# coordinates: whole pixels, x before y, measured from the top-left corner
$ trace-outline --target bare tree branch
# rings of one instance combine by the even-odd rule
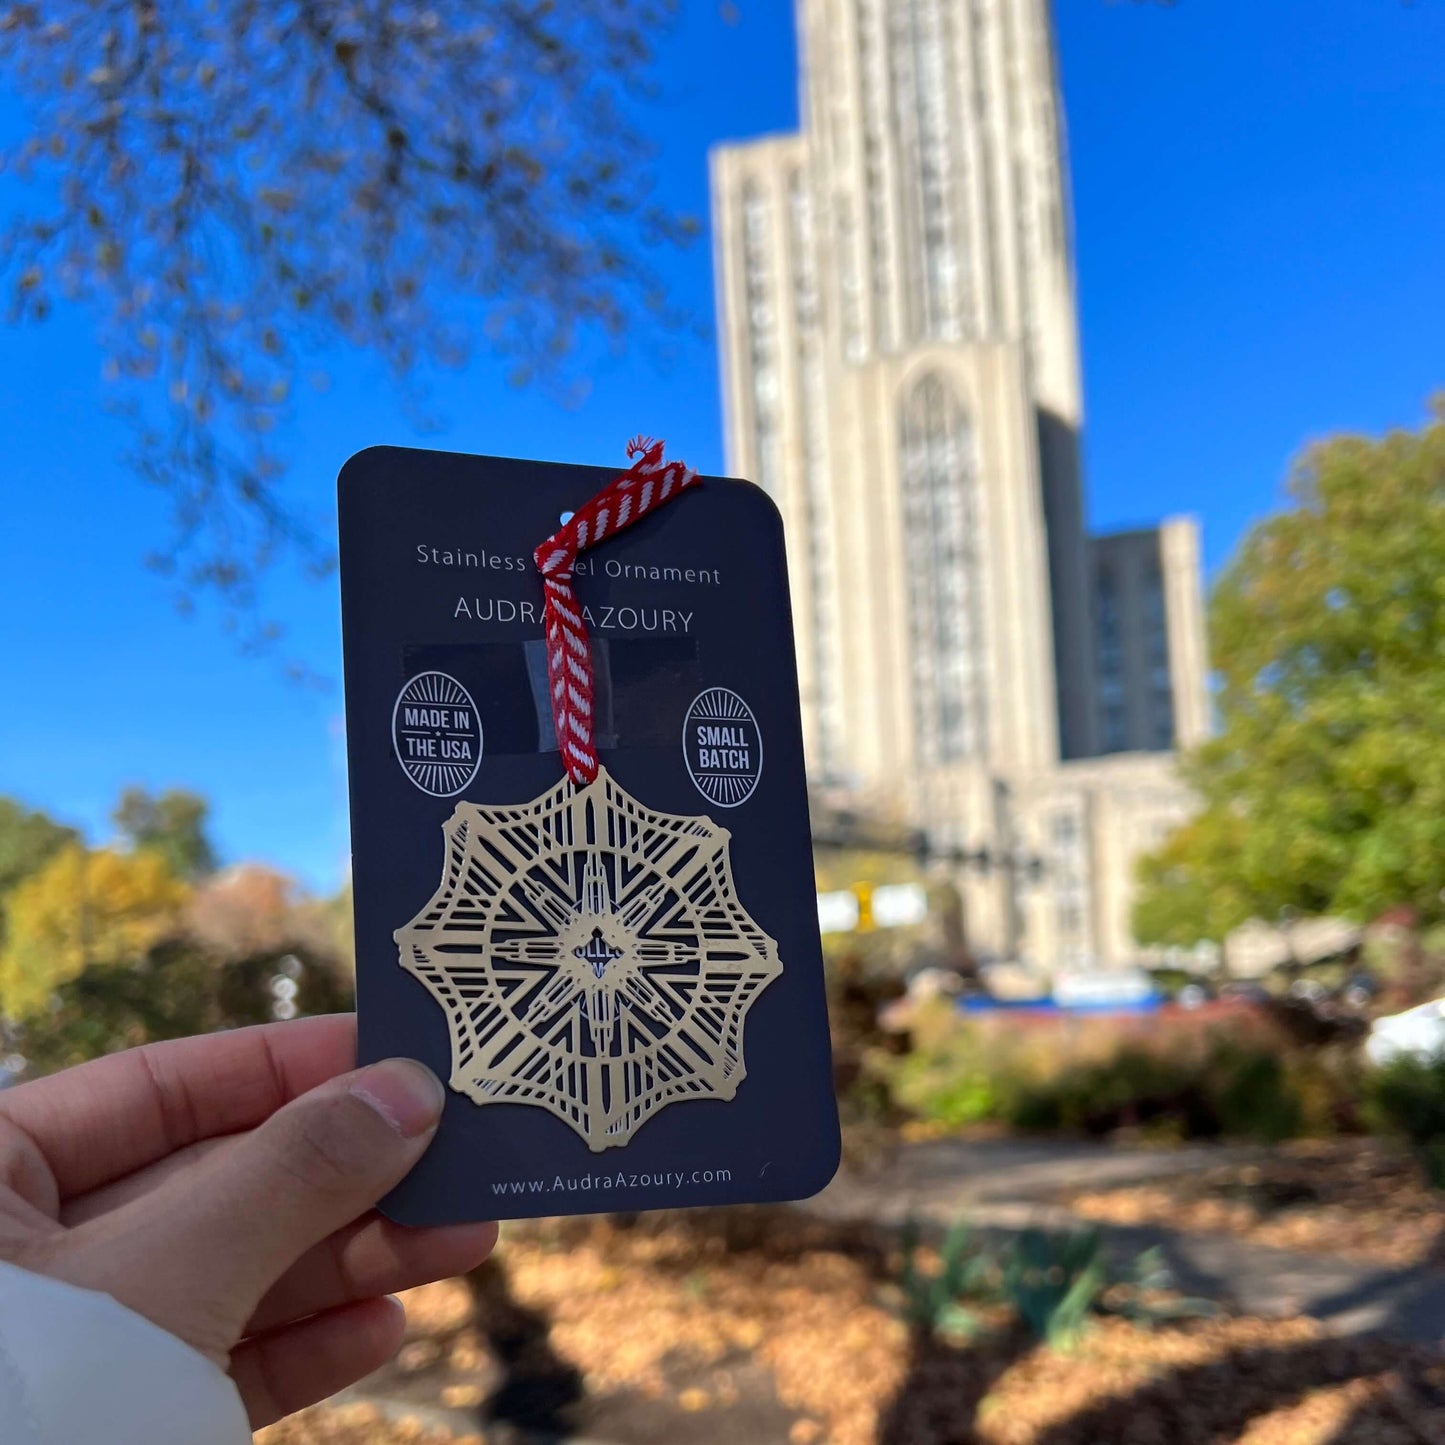
[[[331,549],[286,502],[277,436],[308,354],[342,343],[378,354],[414,402],[419,364],[460,365],[480,347],[511,357],[513,380],[564,383],[580,340],[591,333],[619,346],[635,317],[672,326],[680,321],[647,257],[651,247],[687,241],[698,226],[652,204],[648,149],[627,118],[630,103],[649,94],[654,37],[674,18],[673,0],[181,0],[37,0],[0,9],[0,66],[29,106],[35,129],[7,162],[11,173],[31,182],[31,202],[0,236],[0,270],[13,320],[43,320],[59,297],[93,306],[100,318],[115,401],[136,426],[135,468],[173,500],[175,532],[152,560],[185,594],[218,593],[234,626],[253,607],[258,574],[286,547],[324,571]]]

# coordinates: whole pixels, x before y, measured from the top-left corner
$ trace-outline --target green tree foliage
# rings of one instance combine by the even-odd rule
[[[136,418],[139,469],[173,499],[176,532],[155,560],[188,588],[211,586],[235,609],[249,605],[257,571],[281,544],[298,544],[318,564],[330,555],[285,500],[276,430],[316,350],[339,345],[369,349],[403,382],[423,365],[458,365],[480,347],[510,356],[518,382],[542,373],[565,380],[567,359],[588,335],[616,346],[636,316],[676,319],[647,255],[652,245],[688,239],[698,227],[653,203],[648,149],[634,124],[637,100],[650,94],[654,42],[674,14],[676,0],[570,0],[565,4],[440,0],[359,6],[331,0],[188,0],[99,6],[84,0],[0,0],[0,74],[33,125],[9,156],[8,228],[0,232],[0,266],[15,317],[41,320],[60,299],[81,302],[99,316],[118,403]]]
[[[0,797],[0,908],[5,897],[17,884],[37,870],[63,846],[76,840],[76,831],[55,822],[42,812],[30,810],[13,798]]]
[[[266,952],[237,957],[225,957],[185,936],[165,938],[124,968],[91,967],[56,988],[45,1011],[32,1016],[16,1040],[29,1075],[46,1073],[137,1044],[269,1021],[274,1009],[273,980],[295,973],[297,1012],[312,1014],[348,1009],[354,1000],[350,982],[332,958],[300,949],[281,954]]]
[[[1367,1113],[1370,1124],[1381,1132],[1397,1136],[1409,1143],[1432,1187],[1445,1191],[1445,1053],[1429,1057],[1403,1056],[1373,1072],[1368,1082]]]
[[[1203,799],[1203,812],[1142,863],[1135,929],[1145,942],[1184,943],[1221,936],[1250,917],[1274,918],[1282,908],[1367,919],[1393,905],[1408,904],[1428,923],[1445,915],[1445,528],[1445,397],[1424,427],[1373,438],[1345,435],[1307,449],[1288,483],[1293,506],[1253,528],[1216,586],[1209,614],[1222,730],[1187,761],[1185,772]]]
[[[206,832],[209,805],[205,799],[189,791],[172,789],[153,796],[142,788],[130,787],[124,790],[112,815],[113,820],[122,835],[134,849],[148,849],[160,854],[177,877],[194,882],[215,870],[215,853]]]
[[[1269,897],[1254,894],[1249,881],[1234,870],[1234,862],[1240,855],[1249,824],[1245,818],[1231,809],[1212,809],[1175,830],[1155,853],[1143,856],[1137,868],[1141,886],[1132,916],[1135,936],[1147,942],[1189,948],[1202,940],[1220,940],[1249,917],[1272,917],[1276,909]]]

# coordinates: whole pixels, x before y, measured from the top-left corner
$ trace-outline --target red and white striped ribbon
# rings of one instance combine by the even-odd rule
[[[581,785],[592,782],[598,770],[593,721],[593,674],[586,626],[572,586],[573,568],[577,555],[627,527],[698,482],[695,472],[681,461],[663,462],[663,442],[637,437],[626,447],[632,466],[594,496],[557,531],[535,548],[534,559],[544,581],[544,626],[553,717],[558,744],[568,776]]]

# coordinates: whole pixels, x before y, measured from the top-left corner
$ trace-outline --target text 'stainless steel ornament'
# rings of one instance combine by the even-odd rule
[[[628,450],[635,463],[536,549],[546,595],[545,622],[554,723],[568,777],[533,802],[508,807],[460,803],[445,827],[445,863],[440,887],[423,911],[395,933],[401,960],[444,1009],[452,1042],[451,1087],[477,1102],[538,1105],[565,1121],[596,1151],[625,1144],[645,1120],[678,1099],[731,1099],[745,1076],[742,1035],[746,1011],[782,968],[774,944],[737,899],[728,852],[729,832],[707,818],[666,814],[642,805],[600,767],[593,747],[591,653],[570,580],[576,556],[694,484],[694,474],[680,463],[663,463],[661,443],[633,442]]]

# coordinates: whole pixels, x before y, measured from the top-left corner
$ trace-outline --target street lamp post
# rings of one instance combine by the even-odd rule
[[[1007,881],[1005,951],[1010,958],[1017,955],[1021,931],[1017,897],[1022,886],[1036,886],[1046,874],[1045,859],[1007,840],[1003,846],[957,846],[936,844],[927,828],[874,833],[854,812],[834,811],[825,828],[814,829],[813,838],[814,847],[842,851],[877,852],[912,856],[923,870],[934,864],[942,864],[986,880],[997,872]]]
[[[1005,954],[1010,957],[1017,956],[1022,930],[1017,896],[1023,886],[1037,886],[1042,880],[1047,869],[1043,858],[1022,848],[942,847],[932,843],[925,831],[920,830],[915,836],[913,851],[921,866],[942,863],[985,879],[997,872],[1005,878],[1007,887],[1005,910]]]

